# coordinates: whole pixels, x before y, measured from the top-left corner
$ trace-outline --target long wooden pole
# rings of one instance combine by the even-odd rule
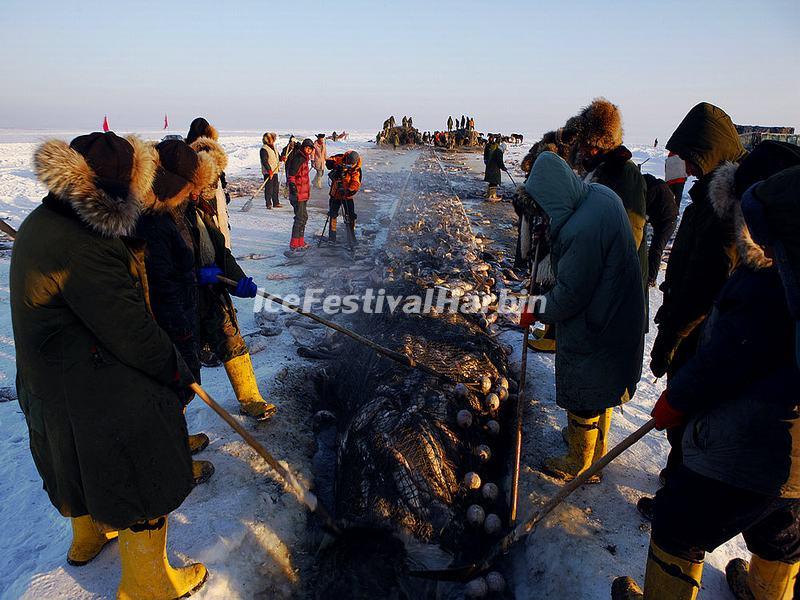
[[[508,552],[512,545],[528,536],[541,521],[574,492],[629,448],[638,442],[655,427],[655,419],[651,419],[627,437],[604,456],[566,485],[526,521],[518,525],[495,545],[482,560],[464,566],[438,570],[426,570],[410,571],[410,575],[427,579],[450,581],[466,581],[491,568],[500,555]]]
[[[526,327],[524,332],[522,352],[516,410],[515,431],[515,450],[512,474],[512,483],[510,503],[509,523],[513,526],[516,522],[517,514],[519,483],[521,460],[523,423],[524,413],[528,347],[530,332],[530,327]],[[539,258],[541,239],[539,238],[536,243],[534,254],[534,259],[528,291],[528,302],[536,286],[536,281],[538,276]]]
[[[231,414],[222,407],[197,383],[192,383],[190,388],[235,431],[243,438],[246,443],[254,449],[294,492],[296,497],[312,512],[316,513],[328,528],[335,533],[340,532],[332,517],[325,507],[321,504],[315,494],[301,483],[297,479],[290,471],[281,465],[261,443],[257,440],[233,418]]]

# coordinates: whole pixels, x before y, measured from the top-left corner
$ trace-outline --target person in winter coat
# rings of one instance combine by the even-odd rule
[[[308,137],[302,143],[299,149],[292,152],[286,163],[286,169],[290,202],[294,210],[294,220],[290,245],[290,250],[295,251],[309,248],[304,239],[305,226],[307,222],[307,208],[306,203],[310,196],[309,167],[309,162],[314,152],[314,144]]]
[[[230,202],[230,194],[226,191],[227,183],[224,171],[220,171],[218,181],[212,183],[201,192],[201,196],[209,205],[213,205],[215,210],[213,219],[218,228],[224,235],[226,248],[231,248],[231,239],[228,210],[227,206]],[[208,138],[216,142],[218,141],[218,132],[206,119],[199,117],[192,121],[189,131],[186,137],[186,143],[192,145],[200,138]]]
[[[631,578],[620,578],[611,586],[613,599],[694,600],[701,585],[704,555],[741,533],[753,557],[749,564],[736,558],[727,568],[728,580],[737,598],[790,600],[800,566],[800,358],[797,333],[800,302],[800,167],[793,167],[753,186],[725,209],[732,211],[736,242],[743,263],[723,286],[706,321],[695,353],[674,375],[653,409],[657,429],[685,423],[683,463],[656,495],[655,512],[647,563],[644,595]]]
[[[354,196],[360,189],[362,178],[362,159],[356,151],[352,150],[335,155],[326,161],[331,182],[329,206],[329,238],[331,242],[336,242],[337,218],[341,208],[344,208],[346,221],[349,230],[350,240],[355,241],[355,228],[356,214],[354,210]]]
[[[691,310],[690,314],[695,316],[683,326],[690,334],[680,341],[667,369],[668,378],[673,377],[694,353],[702,325],[711,307],[698,304],[702,299],[713,304],[713,297],[708,301],[709,286],[722,286],[741,260],[740,247],[736,243],[734,215],[729,208],[733,203],[731,198],[741,196],[749,186],[786,168],[800,163],[800,149],[795,145],[765,140],[737,164],[732,162],[722,163],[706,176],[699,179],[688,193],[694,200],[685,211],[669,258],[665,280],[661,287],[667,301],[667,291],[672,294],[666,310]],[[681,426],[666,431],[671,448],[661,479],[667,479],[682,464],[681,441],[684,432]],[[660,329],[651,354],[654,373],[663,374],[655,360],[663,350],[664,335],[671,332],[663,327],[682,322],[674,319],[672,314],[663,312],[663,307],[655,316]],[[654,507],[653,498],[645,496],[638,501],[637,506],[645,518],[652,518]],[[713,151],[714,146],[700,140],[697,144]],[[695,240],[696,235],[706,236],[705,240]]]
[[[157,164],[153,149],[132,136],[126,140],[109,132],[78,136],[69,145],[59,140],[46,141],[34,154],[35,173],[49,191],[42,204],[31,212],[17,232],[9,273],[11,313],[16,354],[18,398],[28,426],[33,459],[51,502],[62,515],[71,519],[73,536],[66,560],[77,567],[91,561],[110,540],[118,536],[122,571],[118,597],[178,597],[202,586],[208,573],[201,563],[173,570],[165,555],[168,514],[180,506],[192,489],[192,466],[180,390],[193,382],[192,375],[167,334],[153,321],[141,241],[131,237]]]
[[[223,364],[239,404],[240,412],[257,421],[263,421],[273,416],[278,409],[264,399],[259,391],[249,351],[242,337],[235,311],[230,294],[243,298],[253,298],[257,293],[257,287],[252,278],[246,276],[225,244],[223,236],[213,219],[213,209],[200,193],[196,200],[188,203],[184,216],[192,241],[198,287],[198,308],[197,312],[198,346],[209,345],[216,356]],[[227,164],[227,159],[221,146],[209,138],[200,138],[191,144],[202,162],[208,159],[216,166],[216,173],[221,172]],[[233,289],[219,280],[217,276],[223,276],[238,283]]]
[[[322,183],[327,157],[325,141],[325,134],[318,134],[314,142],[313,167],[316,173],[314,181],[314,186],[318,189],[322,189]]]
[[[649,287],[655,287],[657,278],[660,268],[663,252],[677,225],[679,206],[669,186],[662,180],[650,174],[644,174],[643,177],[646,184],[646,211],[648,222],[652,226],[653,233],[648,252],[648,261],[647,270]]]
[[[504,144],[498,144],[496,138],[488,144],[484,152],[486,163],[484,181],[487,181],[487,200],[494,201],[502,199],[497,193],[497,187],[501,182],[501,172],[506,170],[503,159],[504,151]]]
[[[152,310],[155,320],[171,339],[197,382],[201,381],[200,362],[197,344],[197,288],[193,245],[183,215],[190,195],[198,196],[200,192],[218,178],[218,172],[211,160],[204,156],[204,161],[183,140],[168,140],[153,145],[158,161],[152,188],[145,196],[145,208],[137,223],[136,233],[145,243],[145,262]],[[213,464],[208,461],[192,460],[193,482],[197,485],[208,480],[214,472]],[[205,433],[189,435],[189,447],[193,455],[203,450],[210,441]],[[188,389],[182,389],[181,394],[184,406],[192,399],[193,393]]]
[[[629,219],[640,262],[641,279],[647,313],[648,258],[647,241],[645,234],[646,214],[646,185],[638,167],[631,159],[632,153],[622,144],[623,136],[621,117],[618,107],[604,98],[597,98],[577,116],[580,134],[578,144],[578,162],[587,172],[586,181],[590,183],[599,183],[612,189],[621,199]]]
[[[558,351],[555,358],[557,404],[568,411],[567,439],[569,448],[566,456],[547,460],[544,472],[560,479],[569,480],[580,474],[605,454],[612,408],[628,400],[634,393],[640,378],[643,352],[644,302],[635,243],[625,211],[617,195],[603,185],[582,182],[563,159],[551,152],[544,152],[536,159],[524,189],[549,218],[550,255],[555,284],[535,310],[524,310],[519,324],[528,328],[535,320],[554,325]]]
[[[454,117],[450,116],[447,121],[448,131],[452,131],[453,127],[453,122],[454,124],[453,118]]]
[[[278,136],[274,133],[265,133],[262,139],[262,147],[259,153],[262,176],[267,182],[264,187],[265,204],[267,209],[277,208],[281,208],[282,206],[279,200],[279,183],[278,174],[280,159],[275,144]]]

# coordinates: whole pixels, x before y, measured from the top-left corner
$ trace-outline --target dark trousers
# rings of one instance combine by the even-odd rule
[[[264,191],[265,202],[267,207],[279,205],[279,178],[274,174],[273,177],[265,184]],[[266,175],[263,177],[266,179]]]
[[[792,563],[800,561],[800,500],[767,496],[736,487],[701,475],[683,466],[669,476],[665,485],[656,495],[652,535],[653,542],[666,552],[683,559],[697,562],[702,561],[706,552],[710,552],[742,532],[749,551],[765,560]]]
[[[296,195],[290,192],[290,203],[294,210],[294,218],[292,230],[292,239],[304,238],[305,228],[308,219],[306,201],[299,201]]]
[[[225,362],[247,353],[248,349],[241,335],[233,305],[227,292],[207,286],[200,290],[198,308],[198,341],[200,346],[208,343],[219,360]]]

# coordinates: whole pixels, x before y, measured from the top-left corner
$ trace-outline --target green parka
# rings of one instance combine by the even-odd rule
[[[604,185],[583,183],[563,159],[551,152],[544,152],[537,159],[524,187],[550,218],[551,256],[556,285],[544,297],[545,305],[537,309],[537,318],[543,322],[555,324],[557,346],[556,363],[557,405],[571,411],[600,410],[620,404],[626,392],[632,397],[641,374],[645,319],[640,267],[632,233],[625,210],[619,198]]]
[[[140,209],[136,197],[115,198],[96,187],[91,169],[63,142],[47,142],[37,154],[37,171],[51,192],[22,224],[16,237],[10,268],[11,310],[16,352],[18,398],[29,428],[31,453],[53,505],[66,517],[87,515],[114,528],[125,528],[141,520],[157,518],[177,508],[192,489],[191,461],[185,421],[175,386],[191,383],[191,377],[166,333],[158,327],[150,314],[142,245],[122,234],[133,230]]]

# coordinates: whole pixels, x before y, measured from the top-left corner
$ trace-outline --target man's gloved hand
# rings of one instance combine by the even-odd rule
[[[536,318],[534,313],[528,310],[527,305],[521,313],[519,323],[521,328],[526,329],[532,326],[536,322]]]
[[[234,291],[232,292],[234,296],[242,298],[254,298],[257,294],[258,288],[251,277],[245,277],[240,279]]]
[[[197,280],[199,285],[211,285],[219,283],[218,276],[222,275],[222,271],[217,265],[212,265],[207,267],[201,267],[197,273]]]
[[[650,415],[656,419],[655,429],[662,430],[674,427],[683,424],[687,416],[686,414],[675,409],[670,405],[667,398],[669,393],[665,389],[660,396],[653,409]]]

